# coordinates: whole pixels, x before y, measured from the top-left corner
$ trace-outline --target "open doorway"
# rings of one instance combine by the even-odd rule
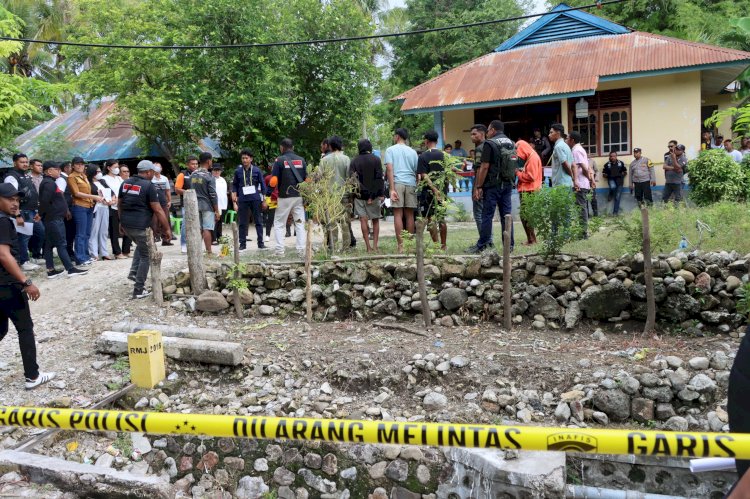
[[[499,119],[505,123],[505,134],[514,141],[519,139],[528,140],[533,136],[534,129],[540,129],[544,135],[548,132],[550,125],[561,121],[561,106],[560,101],[548,102],[491,108],[479,109],[474,110],[474,122],[488,125],[492,120]]]

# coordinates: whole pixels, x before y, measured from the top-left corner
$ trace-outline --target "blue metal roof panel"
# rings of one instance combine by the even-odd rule
[[[589,13],[578,10],[559,12],[572,8],[566,4],[562,3],[496,48],[496,52],[505,51],[522,46],[561,40],[615,34],[624,34],[630,32],[628,28]]]

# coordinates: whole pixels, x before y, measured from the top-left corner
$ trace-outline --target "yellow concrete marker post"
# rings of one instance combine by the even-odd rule
[[[155,386],[166,377],[165,369],[164,352],[161,332],[152,330],[150,331],[139,331],[128,336],[128,346],[131,380],[136,386],[149,389]]]

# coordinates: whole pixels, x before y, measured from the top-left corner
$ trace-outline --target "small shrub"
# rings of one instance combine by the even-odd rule
[[[677,247],[680,239],[680,231],[679,224],[685,220],[678,209],[671,203],[661,208],[653,208],[649,210],[649,221],[651,236],[651,248],[652,254],[671,251]],[[642,251],[643,239],[643,228],[640,210],[633,210],[630,214],[614,219],[614,228],[625,233],[624,249],[631,255]]]
[[[455,209],[449,211],[449,215],[457,222],[470,222],[473,218],[473,214],[470,214],[463,203],[455,203],[451,206]]]
[[[535,230],[537,235],[543,239],[543,254],[554,255],[559,253],[563,245],[579,238],[583,232],[580,219],[579,208],[575,201],[575,195],[569,187],[560,186],[552,188],[544,188],[530,195],[525,199],[521,209],[521,216],[528,221]]]
[[[750,283],[745,283],[741,289],[741,293],[740,298],[736,303],[736,312],[741,315],[745,316],[746,319],[750,318]]]
[[[722,201],[742,201],[746,199],[748,192],[749,178],[745,172],[750,171],[734,161],[723,149],[702,151],[697,158],[689,162],[688,171],[691,190],[690,197],[699,205],[706,205]]]

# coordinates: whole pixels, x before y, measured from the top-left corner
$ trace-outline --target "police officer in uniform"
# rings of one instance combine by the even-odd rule
[[[148,297],[151,293],[145,290],[145,283],[148,273],[150,264],[147,234],[146,229],[150,227],[153,217],[157,218],[169,240],[172,235],[168,220],[160,204],[156,186],[152,182],[155,171],[153,163],[147,160],[139,161],[137,168],[138,174],[124,181],[120,189],[118,200],[118,208],[121,219],[121,227],[125,234],[135,243],[136,247],[128,279],[135,281],[133,299]]]

